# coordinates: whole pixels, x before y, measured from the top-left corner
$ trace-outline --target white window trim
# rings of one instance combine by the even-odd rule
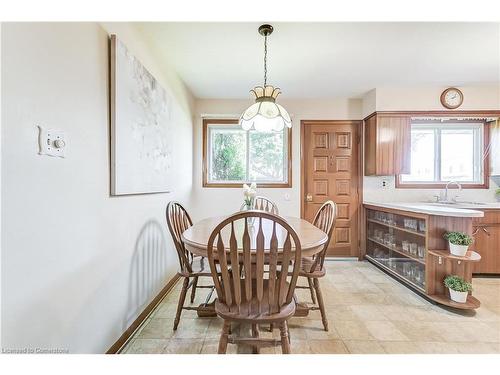
[[[241,127],[237,124],[232,125],[230,124],[216,124],[212,123],[207,125],[207,133],[206,137],[207,147],[207,156],[206,154],[207,162],[207,184],[213,185],[224,184],[231,184],[240,185],[247,183],[255,182],[258,184],[283,186],[281,185],[290,184],[288,173],[289,169],[289,149],[288,145],[289,141],[289,132],[287,127],[283,131],[283,145],[284,149],[283,156],[283,180],[279,181],[259,180],[211,180],[212,162],[212,130],[237,130],[242,131]],[[247,135],[252,131],[246,131],[246,169],[245,174],[248,179],[250,170],[250,156],[249,149],[250,137]]]
[[[421,184],[445,184],[450,181],[441,179],[441,130],[460,129],[471,129],[474,131],[473,172],[475,177],[473,181],[459,181],[461,185],[475,185],[484,183],[485,175],[483,168],[484,164],[484,151],[483,147],[484,143],[484,123],[480,122],[468,122],[466,123],[444,123],[440,124],[430,123],[419,123],[411,125],[411,130],[416,129],[429,129],[434,130],[435,134],[434,141],[434,153],[436,156],[434,160],[434,181],[427,181],[405,180],[403,175],[400,176],[400,181],[402,185]]]

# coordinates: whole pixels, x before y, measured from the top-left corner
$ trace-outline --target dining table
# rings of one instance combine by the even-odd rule
[[[283,219],[294,229],[297,234],[301,244],[301,255],[304,257],[310,257],[320,252],[328,239],[327,234],[312,224],[308,221],[301,218],[289,216],[284,216]],[[182,238],[185,248],[196,256],[207,257],[207,249],[209,238],[213,231],[227,216],[216,216],[204,219],[194,224],[182,233]],[[257,217],[255,222],[242,220],[235,222],[235,231],[238,244],[241,247],[241,234],[245,229],[246,224],[250,239],[250,248],[255,251],[257,230],[259,225]],[[269,248],[269,241],[273,228],[273,224],[270,220],[262,219],[262,227],[265,238],[265,250]],[[286,230],[277,224],[276,229],[276,236],[278,240],[278,257],[286,238]],[[213,303],[208,302],[211,296],[210,293],[204,304],[199,305],[207,308],[198,313],[199,316],[214,316]],[[295,316],[308,316],[308,311],[307,306],[298,301]],[[229,228],[221,232],[222,237],[224,244],[228,245],[230,233]],[[292,245],[292,252],[295,250]]]

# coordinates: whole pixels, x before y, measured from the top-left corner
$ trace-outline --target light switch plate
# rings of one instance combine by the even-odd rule
[[[43,129],[45,128],[38,126],[39,130],[39,154],[44,155],[59,157],[65,157],[65,153],[66,145],[65,135],[63,131]]]

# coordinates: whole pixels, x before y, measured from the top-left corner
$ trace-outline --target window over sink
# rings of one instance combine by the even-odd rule
[[[478,121],[412,121],[411,128],[411,174],[401,174],[396,178],[398,188],[442,188],[450,181],[457,181],[465,188],[488,188],[488,159],[485,154],[485,147],[487,143],[488,133],[484,122]]]
[[[291,129],[286,128],[279,132],[258,132],[254,130],[243,130],[236,119],[203,119],[203,187],[241,187],[242,183],[255,182],[261,187],[291,187],[291,159],[290,155],[291,135]]]

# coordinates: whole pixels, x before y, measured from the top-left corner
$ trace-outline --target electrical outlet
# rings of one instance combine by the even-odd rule
[[[382,188],[386,188],[390,185],[389,184],[388,180],[384,179],[383,178],[381,182],[381,186]]]
[[[39,147],[40,145],[39,154],[44,155],[59,157],[65,157],[65,153],[66,145],[65,136],[64,132],[55,130],[47,130],[38,125],[39,131]]]

